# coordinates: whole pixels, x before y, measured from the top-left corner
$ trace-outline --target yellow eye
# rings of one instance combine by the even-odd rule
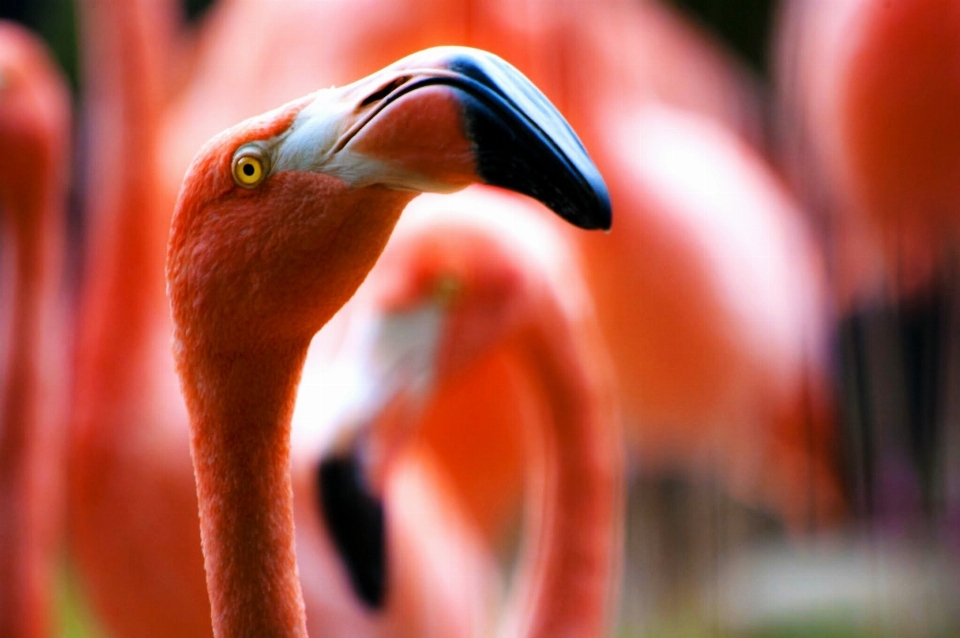
[[[259,148],[253,147],[244,147],[237,151],[233,160],[233,177],[237,185],[246,188],[255,188],[265,179],[267,172],[267,168],[263,154]]]

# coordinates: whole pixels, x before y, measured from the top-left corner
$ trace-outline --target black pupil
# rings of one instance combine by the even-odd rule
[[[249,177],[254,175],[255,169],[252,163],[246,163],[242,169],[244,174]]]

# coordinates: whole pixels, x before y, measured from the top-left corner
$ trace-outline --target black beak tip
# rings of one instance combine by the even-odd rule
[[[612,208],[605,182],[597,175],[595,179],[565,175],[565,183],[559,186],[555,192],[547,193],[541,192],[525,194],[533,196],[547,206],[567,222],[584,230],[599,230],[608,231],[612,224]]]
[[[596,225],[591,229],[596,229],[605,231],[609,231],[612,227],[612,206],[606,186],[601,182],[602,186],[602,190],[598,190],[598,209],[595,217]]]
[[[613,220],[608,190],[598,170],[569,124],[543,94],[518,70],[494,55],[476,50],[458,49],[445,65],[459,77],[450,84],[460,93],[468,136],[474,144],[478,175],[484,183],[509,189],[537,199],[567,221],[583,229],[609,229]]]
[[[585,180],[584,188],[588,191],[582,208],[578,209],[576,218],[569,220],[579,227],[588,230],[598,230],[609,231],[612,225],[612,206],[606,185],[598,172],[594,178]]]
[[[383,609],[386,603],[386,534],[383,502],[366,488],[357,459],[353,455],[327,457],[318,465],[316,475],[320,512],[346,569],[349,580],[358,599],[366,608],[374,611]]]

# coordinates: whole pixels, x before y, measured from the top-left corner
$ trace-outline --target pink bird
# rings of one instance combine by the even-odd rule
[[[819,221],[829,235],[844,358],[851,473],[861,514],[888,514],[902,522],[902,515],[937,509],[937,468],[942,466],[940,435],[945,407],[945,332],[960,209],[960,125],[955,117],[960,101],[960,5],[952,0],[885,1],[881,0],[845,0],[832,3],[789,2],[783,20],[784,35],[780,52],[783,100],[796,135],[791,162],[795,178],[826,212]]]
[[[4,636],[28,638],[51,635],[53,585],[62,501],[62,438],[66,333],[61,282],[65,240],[64,235],[70,117],[69,98],[64,79],[40,40],[17,25],[0,21],[0,165],[0,228],[3,241],[0,268],[0,627]]]
[[[352,294],[373,265],[401,211],[418,190],[453,190],[475,180],[538,196],[559,215],[586,228],[609,227],[610,215],[605,186],[579,142],[547,100],[517,71],[494,56],[471,49],[441,48],[418,53],[356,84],[317,93],[236,126],[207,143],[186,175],[172,226],[167,275],[174,320],[174,352],[191,419],[191,448],[197,483],[205,561],[215,635],[238,633],[306,635],[305,615],[294,552],[292,485],[290,477],[290,423],[296,391],[310,340]],[[558,616],[539,612],[530,621],[532,635],[556,635]],[[537,581],[550,593],[551,581],[564,573],[545,565]],[[562,462],[576,465],[593,451],[577,449]],[[543,358],[539,346],[531,354]],[[575,400],[568,408],[582,410]]]
[[[568,631],[573,635],[606,634],[613,595],[620,531],[620,443],[605,355],[575,252],[533,203],[487,189],[473,188],[452,196],[426,196],[411,202],[382,258],[340,321],[348,323],[345,339],[346,360],[358,369],[352,375],[365,380],[346,405],[335,410],[350,424],[374,426],[332,434],[337,442],[320,467],[355,468],[349,476],[362,476],[354,498],[380,504],[378,484],[391,476],[395,457],[438,463],[471,507],[474,521],[487,522],[491,516],[474,499],[492,470],[480,467],[485,461],[503,469],[498,444],[483,435],[492,423],[495,437],[512,426],[520,440],[529,504],[533,511],[524,529],[523,547],[542,547],[536,554],[527,553],[521,566],[523,602],[512,601],[511,636]],[[354,578],[358,596],[377,608],[384,592],[377,584],[382,575],[376,544],[355,541],[364,525],[361,511],[340,509],[327,503],[323,510]],[[452,385],[470,403],[470,412],[440,408],[435,426],[453,430],[451,437],[477,441],[473,455],[436,447],[437,436],[420,430],[423,403],[448,394]],[[309,397],[321,388],[307,369],[300,394]],[[502,412],[500,393],[516,398],[511,423]],[[481,476],[464,483],[465,472],[451,457],[478,468]],[[408,501],[386,499],[383,507],[395,513],[410,508]],[[308,413],[299,403],[293,418],[295,429]],[[550,617],[553,629],[534,625]],[[499,376],[489,374],[491,360]],[[383,414],[391,421],[384,429]]]

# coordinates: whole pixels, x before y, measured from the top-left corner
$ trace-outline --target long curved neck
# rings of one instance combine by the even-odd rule
[[[534,528],[539,527],[539,553],[523,565],[524,591],[518,635],[536,637],[559,636],[602,636],[607,632],[621,550],[620,530],[622,518],[622,461],[613,399],[603,381],[604,372],[597,361],[599,338],[587,325],[578,326],[566,318],[554,299],[542,304],[539,319],[525,331],[518,343],[537,376],[548,401],[551,431],[547,433],[546,478],[534,499],[542,505]]]
[[[56,511],[59,504],[59,491],[55,476],[60,466],[60,434],[49,429],[59,425],[54,419],[56,402],[49,394],[52,383],[44,377],[51,372],[51,358],[62,345],[58,340],[56,305],[60,300],[57,286],[63,237],[59,216],[64,195],[61,183],[47,185],[22,202],[6,202],[6,229],[12,237],[12,302],[10,306],[7,360],[0,374],[0,501],[0,606],[0,625],[3,635],[19,637],[44,636],[49,633],[50,592]]]
[[[309,342],[239,353],[210,353],[202,357],[190,357],[197,364],[180,365],[184,391],[192,417],[191,447],[197,484],[206,575],[215,636],[306,636],[304,605],[298,576],[294,544],[293,500],[290,472],[290,423],[299,379]]]
[[[170,211],[161,209],[158,194],[158,128],[163,92],[164,39],[157,33],[168,3],[164,0],[88,0],[80,4],[82,51],[86,83],[85,116],[90,142],[88,160],[85,164],[85,204],[88,214],[86,262],[78,340],[78,397],[101,406],[107,394],[138,391],[130,385],[142,378],[137,367],[157,323],[167,317],[163,270]]]

